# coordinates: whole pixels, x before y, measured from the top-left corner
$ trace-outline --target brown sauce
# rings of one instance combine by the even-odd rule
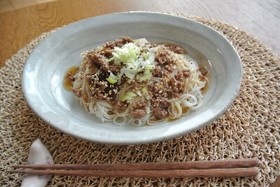
[[[71,91],[73,87],[74,77],[74,75],[78,72],[79,68],[80,67],[74,66],[73,66],[69,68],[66,72],[64,76],[63,83],[64,88],[69,91]]]

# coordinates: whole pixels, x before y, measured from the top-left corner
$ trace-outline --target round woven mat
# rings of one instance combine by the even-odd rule
[[[5,172],[14,164],[26,162],[31,144],[36,138],[40,138],[53,156],[55,163],[128,163],[181,161],[208,160],[257,157],[260,161],[259,174],[255,177],[244,178],[240,177],[234,178],[160,178],[156,179],[146,178],[113,178],[105,177],[101,178],[93,177],[70,177],[54,176],[47,186],[170,186],[267,186],[274,181],[280,173],[280,131],[279,104],[280,96],[279,91],[280,59],[255,38],[249,34],[227,24],[202,18],[192,17],[191,18],[210,26],[226,36],[236,48],[243,62],[244,74],[240,93],[233,104],[224,115],[210,125],[193,133],[167,141],[144,145],[135,145],[123,146],[98,144],[74,138],[56,130],[37,117],[31,110],[24,99],[21,87],[21,77],[24,64],[30,53],[40,42],[52,32],[44,33],[20,50],[6,62],[6,66],[0,69],[0,90],[1,96],[0,105],[1,109],[0,126],[0,145],[1,149],[0,158],[1,173],[0,186],[8,186],[12,187],[19,186],[23,176],[19,174],[9,174]]]

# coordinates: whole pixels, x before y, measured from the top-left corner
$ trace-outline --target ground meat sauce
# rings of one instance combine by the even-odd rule
[[[107,58],[111,58],[112,56],[112,50],[116,47],[120,47],[129,42],[132,42],[131,38],[121,38],[121,39],[111,42],[106,43],[105,47],[103,50],[90,52],[87,54],[87,58],[89,59],[92,66],[97,70],[94,71],[99,72],[99,73],[92,75],[88,75],[88,81],[90,81],[91,89],[90,87],[91,93],[91,97],[93,97],[99,100],[104,100],[111,103],[111,104],[115,104],[114,100],[116,99],[116,95],[119,91],[121,85],[111,84],[105,79],[110,75],[109,71],[114,73],[119,71],[120,67],[117,66],[106,61]],[[74,93],[78,93],[78,92],[74,90]],[[119,102],[118,105],[122,105]],[[123,106],[119,106],[120,109]]]
[[[132,109],[130,115],[131,113],[131,117],[132,116],[135,118],[140,118],[146,115],[147,111],[146,110],[147,103],[145,102],[139,102],[135,103],[132,107],[133,107],[133,111]]]
[[[168,109],[170,106],[169,100],[180,97],[183,93],[185,88],[184,80],[190,76],[190,70],[184,69],[170,78],[170,73],[175,71],[177,67],[176,64],[172,58],[171,53],[173,52],[177,54],[186,54],[186,51],[182,47],[172,44],[164,44],[167,48],[162,48],[156,52],[154,57],[155,61],[155,66],[152,71],[152,76],[160,79],[162,81],[156,82],[150,82],[146,81],[138,82],[133,80],[129,82],[129,86],[128,90],[132,92],[136,92],[145,86],[151,98],[150,109],[152,113],[151,120],[158,120],[163,119],[169,116]],[[128,82],[127,78],[123,77],[117,84],[110,84],[107,79],[110,73],[116,74],[120,73],[121,66],[107,60],[113,57],[113,51],[115,47],[121,47],[124,45],[133,41],[130,37],[125,37],[114,41],[106,43],[103,47],[87,53],[86,57],[90,62],[89,64],[92,74],[87,74],[86,79],[90,85],[89,92],[90,92],[89,96],[97,100],[103,100],[111,104],[117,111],[122,112],[127,109],[129,103],[126,101],[121,101],[118,95],[122,86]],[[147,114],[147,101],[142,100],[133,104],[130,114],[134,119],[141,118]],[[77,68],[72,68],[66,75],[65,80],[65,84],[68,90],[69,90],[71,83],[75,80],[74,76],[77,71]],[[81,88],[71,90],[77,97],[81,97]],[[205,68],[200,68],[201,74],[205,77],[208,72]],[[150,47],[156,47],[158,44],[151,44]],[[85,100],[89,100],[89,98],[84,98]]]

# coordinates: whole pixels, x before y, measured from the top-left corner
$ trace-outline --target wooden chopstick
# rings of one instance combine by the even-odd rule
[[[256,176],[258,172],[258,168],[254,167],[248,168],[238,168],[216,169],[198,169],[176,170],[111,170],[71,170],[48,170],[50,169],[44,170],[14,170],[9,172],[14,173],[22,173],[32,175],[53,175],[84,176],[107,177],[137,177],[141,178],[146,177],[152,178],[169,177],[245,177]]]
[[[115,164],[91,164],[93,165],[85,164],[45,164],[15,165],[11,166],[14,168],[19,168],[42,169],[65,169],[82,170],[80,169],[89,170],[150,170],[154,169],[155,170],[178,169],[199,169],[222,168],[237,168],[254,167],[258,167],[258,158],[249,158],[247,159],[235,159],[227,160],[205,161],[199,161],[179,162],[175,162],[153,163],[137,163]]]
[[[113,177],[111,176],[118,177],[226,177],[230,177],[237,176],[235,177],[246,176],[253,176],[257,175],[258,171],[258,158],[251,158],[249,159],[219,160],[215,161],[202,161],[180,162],[155,163],[129,164],[96,164],[90,165],[66,164],[43,164],[39,165],[35,164],[31,165],[15,165],[11,167],[16,168],[23,168],[23,169],[7,171],[13,173],[21,173],[37,175],[61,175],[84,176],[95,176],[100,177],[104,176]]]

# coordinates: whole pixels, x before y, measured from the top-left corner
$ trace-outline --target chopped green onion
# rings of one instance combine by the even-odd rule
[[[121,97],[121,101],[127,101],[131,100],[137,96],[138,95],[132,92],[128,92],[123,96]]]
[[[114,52],[112,53],[116,64],[119,64],[124,63],[122,64],[134,63],[134,62],[138,57],[140,54],[140,48],[136,45],[133,43],[127,43],[120,48],[120,47],[116,47],[114,48]]]
[[[144,72],[141,76],[140,74],[136,77],[138,81],[142,81],[140,82],[148,80],[152,78],[152,72],[148,70],[144,71]]]
[[[143,56],[144,60],[147,60],[149,57],[149,53],[147,52],[140,54]]]
[[[140,53],[146,48],[142,48],[145,46],[141,46],[134,44],[136,43],[128,43],[126,44],[125,44],[121,47],[115,47],[113,52],[113,56],[114,62],[117,65],[121,65],[122,67],[121,72],[119,76],[125,75],[128,79],[132,80],[135,78],[140,81],[145,81],[151,78],[152,77],[151,70],[155,67],[154,54],[154,50],[148,48],[149,52]],[[137,42],[143,43],[147,40],[140,41],[140,40]],[[120,81],[121,77],[119,77]]]
[[[144,95],[148,95],[148,91],[147,87],[143,87],[141,90],[143,94]]]
[[[111,72],[110,73],[110,74],[108,78],[106,79],[109,83],[114,84],[117,82],[118,82],[118,77]]]

